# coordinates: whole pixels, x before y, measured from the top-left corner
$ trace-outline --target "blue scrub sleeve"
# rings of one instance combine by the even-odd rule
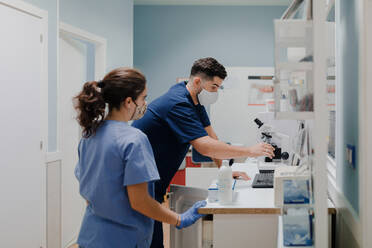
[[[204,128],[200,117],[197,113],[197,111],[195,107],[188,103],[183,102],[175,105],[173,107],[168,113],[167,118],[166,116],[166,121],[173,132],[177,138],[181,143],[188,143],[193,140],[201,137],[208,136],[207,132]]]
[[[78,146],[78,161],[75,168],[74,172],[75,176],[76,177],[79,182],[80,180],[80,163],[79,165],[80,159],[80,151],[81,139]]]
[[[203,127],[207,127],[211,125],[210,120],[209,118],[206,110],[205,107],[199,104],[198,106],[197,104],[197,106],[199,113],[200,118],[203,124]]]
[[[126,146],[125,147],[123,152],[124,154],[124,177],[123,184],[124,186],[137,184],[154,181],[160,179],[157,169],[151,146],[148,140],[147,136],[138,130],[138,134],[135,139]],[[122,145],[118,147],[123,147]]]

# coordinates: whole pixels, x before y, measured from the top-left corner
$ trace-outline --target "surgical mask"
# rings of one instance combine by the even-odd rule
[[[147,104],[145,101],[144,105],[140,106],[138,105],[134,102],[136,106],[135,112],[134,112],[132,117],[131,120],[136,120],[141,119],[144,115],[147,109]]]
[[[218,99],[218,91],[214,92],[210,92],[204,89],[202,89],[202,91],[197,95],[200,104],[204,106],[210,105],[215,103]]]

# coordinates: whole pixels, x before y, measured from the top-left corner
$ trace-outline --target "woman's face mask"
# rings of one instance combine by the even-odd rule
[[[141,106],[137,105],[134,101],[134,103],[136,106],[135,112],[134,112],[132,117],[131,120],[136,120],[141,119],[144,115],[147,109],[147,103],[145,100],[145,103]]]
[[[199,102],[201,105],[206,106],[213,104],[218,100],[218,91],[214,92],[210,92],[202,88],[201,92],[197,95]]]

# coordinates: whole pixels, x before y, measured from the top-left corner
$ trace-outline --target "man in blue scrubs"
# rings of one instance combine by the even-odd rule
[[[267,144],[259,144],[252,147],[241,147],[231,146],[219,141],[212,127],[204,106],[212,104],[218,99],[218,92],[227,74],[225,68],[218,61],[213,58],[204,58],[195,61],[192,67],[190,77],[188,82],[179,83],[171,87],[168,92],[156,99],[149,105],[146,113],[143,118],[134,122],[133,126],[140,129],[147,135],[153,150],[156,163],[160,176],[160,180],[155,182],[155,199],[162,203],[167,188],[185,157],[188,150],[191,144],[200,154],[213,158],[219,166],[221,163],[220,159],[224,159],[242,157],[273,156],[273,148]],[[155,221],[153,238],[151,248],[163,248],[163,238],[162,223]],[[242,176],[248,178],[246,175],[238,172],[233,176]]]

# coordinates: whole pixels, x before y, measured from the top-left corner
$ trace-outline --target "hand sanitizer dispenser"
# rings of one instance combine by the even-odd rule
[[[233,192],[232,187],[232,180],[233,182],[232,175],[232,170],[230,166],[228,161],[223,161],[222,165],[219,170],[218,175],[218,198],[219,204],[230,204],[232,201]]]

